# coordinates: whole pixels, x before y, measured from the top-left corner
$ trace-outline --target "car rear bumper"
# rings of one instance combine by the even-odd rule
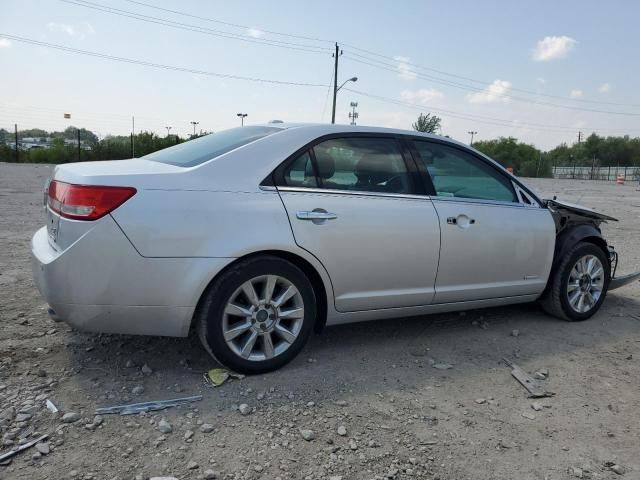
[[[94,332],[173,336],[187,336],[198,299],[211,279],[234,259],[226,258],[143,258],[134,248],[111,216],[106,216],[98,221],[81,237],[66,249],[59,251],[51,246],[45,226],[37,231],[31,242],[33,278],[40,292],[52,309],[52,318],[63,321],[81,330]]]

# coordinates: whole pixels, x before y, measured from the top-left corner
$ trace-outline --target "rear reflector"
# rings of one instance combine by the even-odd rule
[[[98,186],[88,185],[76,185],[54,180],[49,183],[48,194],[48,205],[51,210],[66,218],[78,220],[96,220],[106,215],[124,203],[136,193],[136,189],[131,187]]]

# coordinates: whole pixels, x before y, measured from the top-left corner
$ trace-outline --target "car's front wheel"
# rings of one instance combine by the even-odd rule
[[[605,299],[610,279],[610,264],[603,250],[595,244],[584,242],[580,242],[575,245],[561,261],[556,270],[552,274],[548,288],[540,302],[545,311],[550,314],[571,321],[586,320],[596,313]]]
[[[244,373],[261,373],[277,369],[293,359],[305,344],[312,330],[316,315],[316,301],[312,285],[302,271],[292,263],[277,257],[266,255],[239,261],[215,280],[199,307],[197,323],[200,338],[207,351],[220,362],[233,370]]]

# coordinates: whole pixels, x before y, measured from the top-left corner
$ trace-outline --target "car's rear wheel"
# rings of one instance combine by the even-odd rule
[[[588,319],[596,313],[605,299],[610,279],[610,264],[603,250],[595,244],[584,242],[580,242],[574,246],[562,260],[553,274],[546,292],[541,300],[541,304],[546,312],[555,316],[571,321],[579,321]]]
[[[209,353],[220,362],[233,370],[244,373],[261,373],[277,369],[292,360],[306,343],[314,324],[316,315],[316,301],[312,285],[303,272],[296,265],[277,257],[266,255],[243,260],[235,264],[214,281],[201,303],[197,316],[197,325],[201,341]]]

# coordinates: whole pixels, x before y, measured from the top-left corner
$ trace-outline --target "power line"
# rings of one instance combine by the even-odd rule
[[[532,95],[545,97],[574,102],[618,106],[640,108],[640,104],[632,104],[617,102],[611,102],[585,99],[581,98],[572,98],[563,96],[544,93],[515,87],[511,87],[511,90]],[[492,82],[485,80],[480,80],[469,77],[451,73],[441,70],[406,61],[400,62],[409,66],[451,77],[476,83],[486,86]],[[374,52],[370,50],[363,49],[343,42],[343,46],[359,51],[364,52],[370,55],[396,62],[396,68],[399,60],[396,58]],[[380,62],[380,61],[353,52],[350,54],[367,60]]]
[[[143,6],[161,11],[201,20],[238,28],[250,30],[253,27],[223,21],[211,18],[191,14],[184,12],[169,9],[142,2],[133,0],[124,0],[130,3]],[[319,38],[287,33],[279,32],[270,30],[260,29],[260,31],[265,33],[287,37],[333,44],[335,41]]]
[[[511,90],[536,96],[574,102],[640,108],[640,105],[616,102],[612,102],[584,99],[575,99],[568,97],[544,93],[515,87],[511,87]],[[139,5],[154,9],[197,19],[221,24],[238,28],[251,29],[249,26],[226,22],[208,17],[199,16],[175,10],[168,9],[135,0],[124,0],[130,3]],[[407,61],[401,63],[417,68],[458,79],[480,84],[485,86],[491,83],[485,80],[481,80],[470,77],[452,73]],[[333,40],[305,36],[261,29],[262,32],[288,37],[308,40],[326,43],[334,43]],[[362,52],[368,55],[393,61],[398,62],[396,58],[366,49],[342,42],[338,42],[345,46],[354,50]],[[351,54],[370,61],[378,61],[356,53]]]
[[[312,53],[325,53],[329,50],[312,45],[305,45],[289,42],[277,40],[260,39],[225,31],[212,29],[199,26],[136,13],[97,3],[86,1],[88,0],[59,0],[62,2],[133,19],[145,22],[166,26],[177,29],[185,30],[208,35],[247,42],[256,44],[272,46],[294,50],[304,51]]]
[[[90,51],[77,49],[61,45],[44,42],[8,34],[0,32],[0,36],[12,40],[19,42],[36,45],[68,52],[125,63],[134,64],[156,68],[190,73],[229,79],[250,81],[264,83],[282,85],[304,86],[315,87],[327,87],[327,85],[302,82],[295,82],[267,79],[206,71],[184,67],[180,67],[121,57]]]
[[[438,108],[406,102],[391,98],[360,91],[349,88],[344,89],[358,95],[375,99],[380,101],[394,104],[422,111],[428,110],[437,113],[445,114],[452,117],[486,124],[531,130],[554,131],[558,132],[575,131],[575,127],[534,123],[530,122],[526,122],[523,124],[514,124],[514,120],[472,114],[468,114],[446,109]],[[638,131],[627,129],[610,129],[610,131]],[[590,130],[597,131],[603,131],[604,129],[589,128]],[[587,127],[582,128],[587,130]]]
[[[558,104],[550,102],[531,99],[512,95],[496,93],[491,94],[496,97],[513,100],[521,102],[566,109],[596,113],[626,116],[640,116],[640,113],[628,112],[623,112],[604,110],[568,105]],[[486,89],[471,86],[454,82],[448,80],[430,76],[413,71],[416,77],[440,84],[478,93]],[[375,60],[371,60],[380,63],[376,64],[354,58],[352,55],[347,54],[344,56],[352,61],[395,73],[399,73],[397,67],[398,66]]]

